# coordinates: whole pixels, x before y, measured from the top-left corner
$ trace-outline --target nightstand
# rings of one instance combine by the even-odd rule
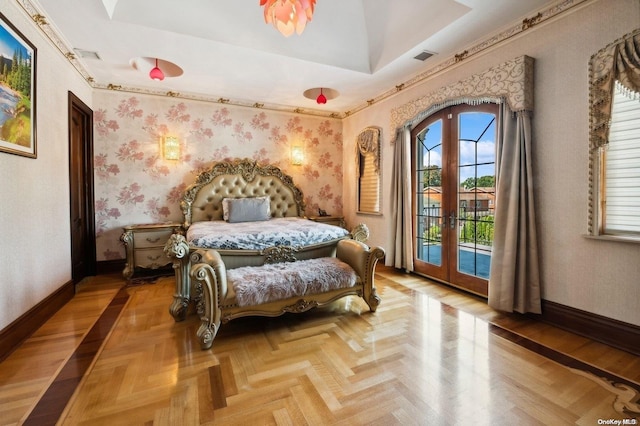
[[[135,273],[144,270],[151,270],[158,275],[163,273],[172,271],[171,266],[171,260],[164,252],[164,245],[173,233],[179,233],[181,229],[181,224],[173,222],[166,223],[133,225],[124,227],[124,232],[119,239],[124,243],[126,251],[126,265],[123,271],[123,275],[126,280],[131,279]]]
[[[344,217],[340,216],[313,216],[308,218],[310,219],[310,220],[322,223],[325,223],[345,228],[346,226],[344,219]]]

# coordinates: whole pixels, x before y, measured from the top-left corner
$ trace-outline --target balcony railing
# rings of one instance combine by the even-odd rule
[[[441,242],[442,226],[457,226],[458,232],[457,236],[460,243],[475,243],[487,246],[491,246],[493,241],[494,233],[494,221],[493,208],[475,209],[470,211],[468,207],[461,207],[455,216],[450,213],[447,217],[446,212],[441,212],[441,208],[436,206],[425,207],[422,214],[417,215],[418,225],[418,235],[422,235],[422,239],[428,243],[435,243],[437,244]]]

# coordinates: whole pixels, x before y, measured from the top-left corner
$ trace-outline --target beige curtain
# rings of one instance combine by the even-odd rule
[[[363,156],[373,156],[374,173],[379,174],[379,160],[380,130],[377,128],[367,128],[361,132],[358,136],[357,146],[359,154]]]
[[[357,154],[358,194],[358,212],[378,213],[380,210],[380,129],[376,128],[367,128],[358,135],[357,142]]]
[[[385,259],[385,264],[409,271],[413,271],[413,249],[412,226],[411,195],[411,125],[404,125],[398,132],[394,147],[393,167],[391,181],[392,185],[391,198],[392,202],[391,239],[389,252]]]
[[[499,310],[525,312],[540,312],[540,288],[531,163],[531,120],[530,113],[533,109],[533,58],[522,56],[411,101],[392,110],[392,128],[398,129],[394,150],[394,166],[392,180],[392,203],[393,221],[391,249],[386,259],[387,265],[413,270],[413,256],[410,165],[410,128],[425,118],[446,106],[464,103],[477,104],[483,102],[494,102],[502,105],[503,139],[498,143],[497,158],[497,190],[495,226],[494,230],[495,236],[489,286],[489,304]]]
[[[500,108],[501,137],[496,145],[496,204],[494,238],[489,285],[489,305],[496,309],[509,312],[541,313],[541,293],[533,185],[531,145],[532,139],[530,111],[512,112],[507,103],[502,102]],[[412,123],[408,123],[399,130],[394,146],[394,156],[391,199],[393,203],[391,242],[385,265],[413,271],[413,250],[411,198],[411,133]]]
[[[591,136],[591,149],[593,150],[601,147],[608,143],[608,138],[614,87],[616,80],[625,89],[631,92],[640,92],[640,28],[604,48],[592,56],[590,63],[590,91]]]
[[[494,238],[489,283],[489,305],[496,309],[509,312],[531,313],[541,313],[541,295],[539,273],[539,265],[533,187],[531,144],[531,123],[530,112],[524,111],[512,113],[506,103],[500,107],[500,122],[502,126],[502,136],[497,143],[496,152],[496,202]]]

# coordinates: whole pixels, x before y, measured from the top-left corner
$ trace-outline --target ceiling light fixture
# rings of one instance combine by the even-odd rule
[[[293,34],[294,30],[299,35],[304,31],[306,24],[312,20],[316,0],[260,0],[260,6],[264,6],[264,18],[266,23],[270,23],[281,33],[287,37]]]
[[[156,81],[162,81],[165,77],[163,72],[162,71],[158,66],[158,60],[156,57],[155,62],[155,67],[151,70],[149,74],[150,78]]]
[[[153,80],[160,81],[166,78],[178,77],[184,74],[181,67],[171,61],[154,57],[139,56],[131,58],[129,62],[132,68],[141,72]]]
[[[337,98],[339,96],[339,92],[337,90],[326,87],[317,87],[308,89],[303,92],[303,96],[308,99],[312,100],[321,105],[326,104],[330,100]]]
[[[324,89],[320,88],[320,93],[316,99],[316,102],[319,104],[326,104],[327,100],[326,96],[323,94],[323,90]]]

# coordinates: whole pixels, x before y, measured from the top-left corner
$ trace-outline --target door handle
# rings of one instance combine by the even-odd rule
[[[455,220],[456,218],[454,212],[452,211],[449,216],[450,228],[451,229],[455,229]]]

